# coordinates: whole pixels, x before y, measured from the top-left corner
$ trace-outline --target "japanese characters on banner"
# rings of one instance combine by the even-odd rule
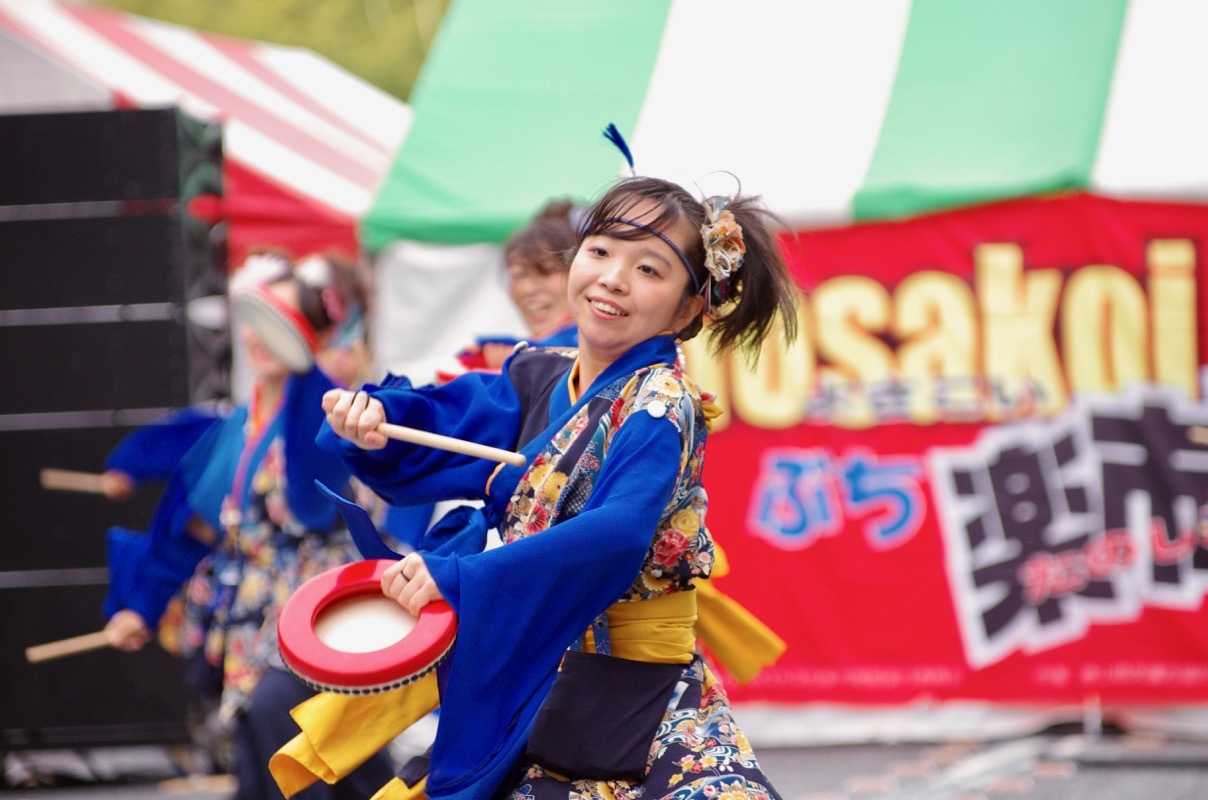
[[[1208,406],[1203,399],[1203,243],[1208,241],[1208,206],[1116,201],[1081,193],[993,204],[904,221],[797,233],[781,242],[804,295],[796,340],[766,348],[756,363],[711,355],[696,341],[687,346],[690,373],[727,411],[711,440],[705,478],[710,498],[709,523],[734,567],[718,586],[745,603],[789,643],[783,659],[748,686],[730,686],[736,700],[894,703],[926,698],[1019,701],[1187,702],[1208,699],[1208,551],[1199,534],[1200,507],[1208,501]]]

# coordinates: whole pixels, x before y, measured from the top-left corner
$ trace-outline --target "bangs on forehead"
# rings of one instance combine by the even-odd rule
[[[682,208],[670,198],[651,198],[635,192],[619,194],[594,207],[582,234],[584,238],[591,235],[604,234],[620,239],[633,240],[655,236],[650,229],[666,234],[684,218]],[[618,219],[629,219],[642,224],[640,228],[620,222]]]
[[[594,235],[604,235],[630,242],[654,237],[665,243],[673,252],[686,271],[689,285],[694,292],[699,292],[704,284],[688,255],[672,238],[671,233],[680,224],[692,225],[681,199],[666,191],[649,191],[648,184],[630,189],[623,187],[607,195],[593,207],[581,233],[581,240]],[[689,249],[700,242],[698,238],[689,243]]]

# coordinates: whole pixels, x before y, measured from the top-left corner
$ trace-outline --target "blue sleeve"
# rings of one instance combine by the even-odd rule
[[[192,513],[187,503],[187,492],[178,471],[173,474],[158,503],[149,528],[145,534],[118,527],[109,529],[107,540],[107,557],[109,576],[109,587],[103,610],[106,620],[122,608],[137,611],[151,628],[155,627],[172,597],[192,575],[197,565],[210,550],[209,546],[194,539],[185,528]]]
[[[584,510],[546,531],[473,555],[427,553],[424,560],[445,597],[457,611],[459,627],[446,688],[442,695],[442,723],[437,733],[429,791],[451,796],[476,796],[473,786],[490,786],[513,753],[521,752],[534,716],[550,686],[563,652],[596,616],[624,595],[637,577],[680,476],[682,440],[674,425],[640,412],[628,418],[616,434]],[[505,754],[484,762],[483,753]]]
[[[421,541],[428,529],[434,512],[434,504],[402,507],[386,504],[384,517],[381,527],[384,533],[407,546],[411,550],[419,549]]]
[[[120,441],[108,455],[104,465],[106,470],[118,470],[130,476],[137,484],[166,479],[177,466],[185,454],[221,417],[212,411],[195,408],[187,408],[166,415],[131,432]]]
[[[107,618],[117,611],[127,608],[137,611],[153,627],[171,598],[192,574],[196,566],[211,548],[195,539],[186,528],[191,516],[199,516],[220,533],[219,512],[222,496],[230,490],[233,465],[240,446],[245,409],[241,406],[209,426],[183,457],[170,477],[158,501],[146,534],[116,527],[109,530],[107,548],[109,590],[104,605],[104,613]]]
[[[441,386],[412,387],[406,379],[391,378],[383,387],[368,386],[364,389],[384,404],[387,422],[510,450],[516,447],[521,409],[519,397],[505,374],[471,372]],[[482,499],[487,481],[497,465],[493,461],[394,440],[381,450],[366,451],[338,437],[325,422],[317,439],[320,447],[342,455],[354,474],[390,504],[402,506],[423,505],[446,499]]]
[[[310,531],[330,531],[340,519],[336,507],[315,487],[317,481],[347,495],[351,493],[349,486],[350,472],[341,455],[316,446],[316,436],[324,424],[325,415],[321,403],[323,394],[335,387],[334,383],[316,367],[309,372],[291,378],[282,412],[285,443],[285,461],[287,501],[293,516]]]
[[[247,418],[247,406],[241,405],[233,409],[220,423],[213,426],[183,458],[178,469],[186,496],[184,501],[190,509],[216,531],[222,532],[221,511],[223,498],[231,492],[236,467],[245,439],[244,430]]]

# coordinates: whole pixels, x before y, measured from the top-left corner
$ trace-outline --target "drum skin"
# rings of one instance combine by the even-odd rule
[[[388,559],[372,559],[352,563],[324,572],[310,579],[291,595],[283,607],[278,622],[279,649],[285,665],[304,682],[316,689],[351,694],[369,694],[390,690],[418,679],[435,667],[447,654],[455,641],[457,629],[456,614],[446,601],[436,601],[424,607],[411,630],[402,638],[379,648],[356,652],[334,649],[318,637],[317,622],[324,611],[341,602],[359,597],[382,598],[381,577],[385,569],[396,562]]]

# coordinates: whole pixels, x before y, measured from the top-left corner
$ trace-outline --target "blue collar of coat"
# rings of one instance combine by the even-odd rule
[[[674,334],[658,335],[635,345],[605,369],[579,397],[575,402],[571,403],[568,379],[571,366],[556,384],[551,397],[546,429],[535,437],[520,451],[526,458],[526,466],[502,465],[491,481],[491,497],[499,499],[489,505],[494,506],[493,524],[497,523],[502,511],[499,501],[505,502],[531,463],[541,452],[553,436],[575,414],[595,396],[618,379],[655,364],[676,362],[677,353]]]
[[[557,384],[551,400],[549,423],[559,425],[575,413],[593,397],[619,377],[630,374],[644,367],[660,363],[674,364],[677,356],[674,334],[666,334],[653,337],[634,346],[606,368],[580,396],[575,403],[571,404],[568,383],[565,377]],[[542,436],[536,436],[522,452],[530,458],[536,455],[548,440],[542,441]]]

